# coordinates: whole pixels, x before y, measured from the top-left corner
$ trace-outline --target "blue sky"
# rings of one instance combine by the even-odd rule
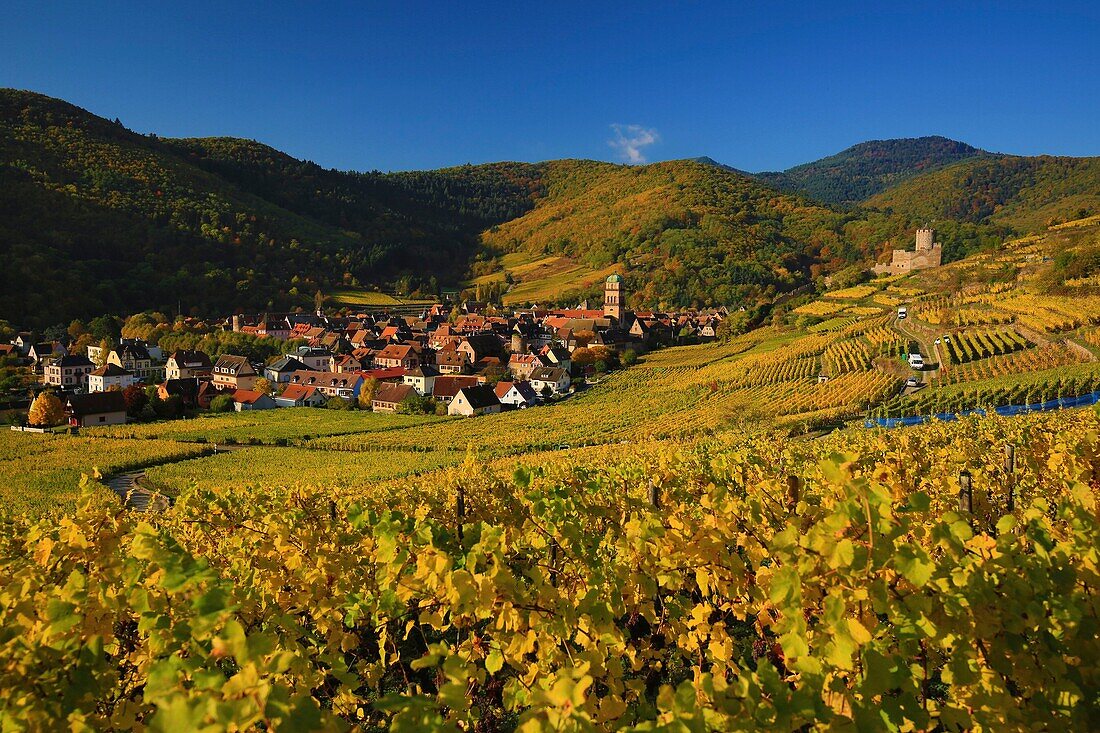
[[[492,161],[579,157],[638,162],[705,155],[749,171],[781,169],[838,151],[866,139],[942,134],[991,150],[1024,154],[1100,155],[1100,10],[1096,3],[1016,2],[740,3],[467,2],[296,3],[94,3],[6,2],[0,18],[0,86],[30,89],[63,98],[138,131],[171,136],[231,135],[253,138],[324,166],[360,170],[400,170]]]

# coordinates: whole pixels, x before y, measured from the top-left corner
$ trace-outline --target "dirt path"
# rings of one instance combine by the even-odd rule
[[[934,343],[933,339],[918,332],[917,328],[906,322],[895,320],[894,324],[894,328],[905,337],[909,340],[917,342],[921,349],[921,353],[926,355],[935,357],[935,369],[921,371],[920,374],[922,381],[927,381],[926,376],[931,377],[938,377],[942,363],[940,354],[938,348]],[[928,348],[931,343],[932,349]]]
[[[141,485],[140,481],[146,473],[142,470],[115,475],[107,479],[107,485],[121,497],[125,505],[134,511],[149,512],[162,512],[170,506],[170,500],[162,494],[153,491]]]
[[[1064,343],[1070,348],[1084,356],[1088,361],[1093,362],[1097,361],[1096,355],[1089,349],[1076,341],[1069,339],[1065,339]]]
[[[1012,327],[1032,343],[1039,347],[1048,345],[1051,341],[1048,337],[1035,330],[1017,323],[1012,323]]]
[[[137,470],[108,476],[106,480],[107,486],[120,496],[126,506],[134,511],[149,512],[163,512],[171,505],[172,500],[155,489],[142,484],[147,468],[184,462],[241,449],[243,446],[223,446],[219,445],[215,451],[166,461]]]

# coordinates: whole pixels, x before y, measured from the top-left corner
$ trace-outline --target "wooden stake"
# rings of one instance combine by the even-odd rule
[[[960,513],[970,514],[972,511],[972,478],[970,472],[964,469],[959,475],[959,482],[960,488],[958,500],[958,509]]]
[[[460,484],[457,489],[456,507],[457,523],[457,530],[460,541],[463,540],[463,526],[465,522],[465,492],[464,487]]]
[[[794,512],[800,499],[802,484],[801,478],[790,474],[787,478],[787,502],[789,511]]]
[[[660,509],[660,492],[656,482],[651,479],[649,485],[648,493],[649,502],[654,509]]]
[[[1005,445],[1005,458],[1004,465],[1006,476],[1006,483],[1007,493],[1006,508],[1009,513],[1014,512],[1015,492],[1015,450],[1012,444]]]

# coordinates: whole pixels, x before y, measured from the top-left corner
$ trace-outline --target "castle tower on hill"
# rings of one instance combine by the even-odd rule
[[[623,321],[625,292],[622,287],[623,281],[622,277],[616,273],[606,277],[605,286],[603,312],[605,316],[613,317],[620,325]]]
[[[876,265],[872,270],[877,274],[903,275],[915,271],[940,266],[942,262],[942,245],[934,240],[934,229],[922,227],[916,231],[915,240],[915,251],[910,251],[898,249],[893,250],[891,263]]]
[[[931,252],[935,246],[933,242],[934,234],[934,230],[930,228],[921,228],[917,230],[915,240],[915,248],[916,252]]]

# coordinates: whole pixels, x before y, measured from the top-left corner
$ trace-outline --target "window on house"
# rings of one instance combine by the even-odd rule
[[[106,417],[104,416],[99,416],[98,420],[102,423],[106,421]]]

